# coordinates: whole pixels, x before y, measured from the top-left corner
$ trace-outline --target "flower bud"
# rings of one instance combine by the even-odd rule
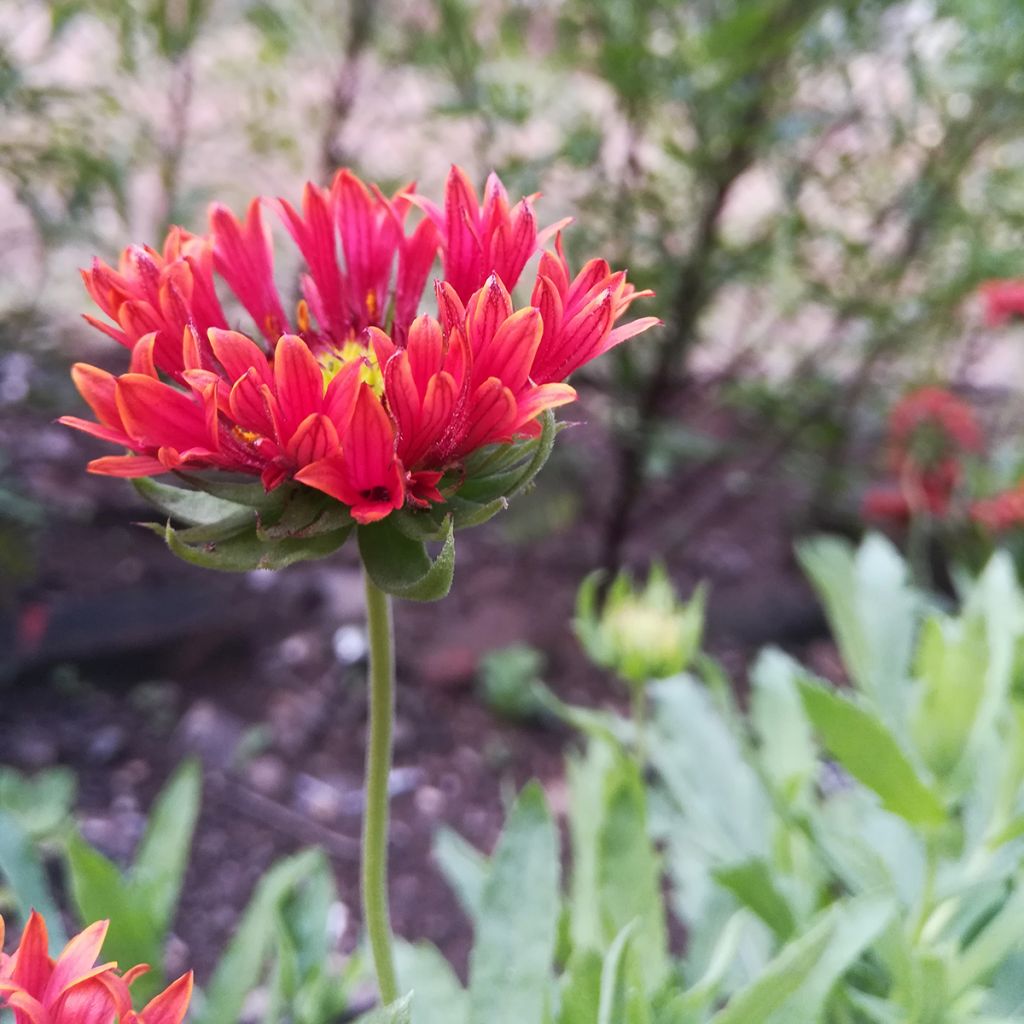
[[[645,587],[640,587],[626,574],[620,573],[609,589],[603,607],[597,611],[597,594],[600,574],[592,574],[581,585],[574,628],[586,652],[595,663],[613,671],[630,686],[641,686],[648,681],[678,674],[688,666],[699,649],[704,623],[705,593],[703,586],[698,588],[688,603],[679,600],[663,566],[653,565]]]

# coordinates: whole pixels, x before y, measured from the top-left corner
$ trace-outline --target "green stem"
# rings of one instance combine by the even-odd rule
[[[646,685],[633,683],[631,697],[631,715],[633,722],[635,734],[635,749],[637,762],[643,771],[646,761],[646,736],[647,700]]]
[[[363,826],[361,884],[363,913],[383,1005],[393,1003],[399,995],[394,962],[388,905],[387,867],[389,807],[388,781],[391,766],[394,707],[394,646],[390,598],[364,574],[370,658],[369,663],[369,726],[366,760],[366,796]]]

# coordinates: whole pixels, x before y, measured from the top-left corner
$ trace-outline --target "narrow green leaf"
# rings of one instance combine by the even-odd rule
[[[436,863],[457,897],[462,908],[468,917],[474,922],[480,917],[484,886],[489,870],[488,858],[457,833],[447,828],[440,828],[434,838],[433,853]]]
[[[799,561],[823,601],[828,619],[846,665],[858,687],[880,708],[888,725],[893,729],[901,723],[920,598],[910,585],[906,564],[889,541],[877,534],[870,534],[855,553],[847,542],[824,536],[800,543],[797,547]]]
[[[13,893],[20,914],[24,920],[33,908],[46,918],[50,944],[51,956],[59,953],[67,941],[58,907],[50,891],[45,871],[34,844],[15,817],[6,810],[0,809],[0,875]]]
[[[786,945],[781,951],[760,973],[754,981],[731,997],[726,1006],[711,1018],[710,1024],[749,1024],[766,1021],[815,971],[836,928],[837,920],[835,913],[829,911],[799,938]]]
[[[194,1024],[220,1024],[238,1020],[247,997],[257,986],[278,939],[281,905],[293,888],[322,865],[323,854],[316,850],[308,850],[278,862],[261,879],[240,922],[230,945],[222,957],[206,990],[202,1005],[195,1017]]]
[[[104,946],[104,956],[108,959],[127,964],[142,962],[150,964],[151,972],[138,980],[138,994],[140,998],[149,998],[161,987],[164,933],[159,927],[149,906],[133,898],[129,884],[115,864],[76,835],[71,837],[67,849],[72,897],[81,920],[87,922],[108,918],[110,923]]]
[[[165,786],[151,809],[147,827],[139,847],[132,870],[130,887],[132,899],[143,901],[149,906],[155,926],[165,933],[170,928],[178,901],[185,872],[188,865],[193,835],[199,811],[201,792],[201,770],[197,761],[189,760],[181,765]]]
[[[798,803],[811,787],[817,775],[819,762],[811,728],[801,702],[796,680],[805,674],[801,666],[779,650],[768,648],[760,654],[751,671],[751,720],[758,742],[758,758],[775,790],[783,800]]]
[[[1024,948],[1024,885],[1019,885],[1007,899],[1003,906],[966,948],[952,966],[949,981],[951,997],[956,997],[974,984],[987,978],[1000,964],[1007,955],[1016,949]]]
[[[624,958],[631,939],[635,932],[635,922],[625,926],[614,939],[604,959],[602,967],[600,986],[600,998],[598,1014],[598,1024],[616,1024],[616,1010],[624,1001],[621,989]]]
[[[918,825],[940,825],[946,820],[946,812],[940,799],[921,779],[885,725],[869,711],[821,684],[805,678],[798,683],[804,707],[827,750],[852,775],[880,797],[885,808]]]
[[[413,994],[411,1024],[466,1024],[468,1013],[468,995],[460,984],[451,966],[436,947],[426,942],[411,944],[399,940],[395,947],[397,973],[401,987]]]
[[[668,973],[667,934],[664,905],[661,894],[661,865],[648,834],[645,788],[637,764],[620,755],[605,792],[601,826],[598,837],[597,874],[599,905],[606,942],[622,936],[627,927],[631,928],[631,942],[645,991],[651,995],[662,986]]]
[[[401,598],[422,601],[434,601],[446,596],[450,589],[454,571],[454,529],[450,516],[447,521],[443,547],[436,559],[431,559],[424,544],[406,536],[387,519],[365,526],[359,526],[357,533],[360,553],[367,572],[375,584],[385,592]]]
[[[601,981],[604,960],[599,952],[588,948],[574,949],[563,977],[558,1024],[597,1024],[601,995]]]
[[[411,1024],[413,1019],[412,1012],[414,993],[411,993],[386,1007],[381,1007],[359,1017],[354,1024]]]
[[[822,1012],[833,989],[844,975],[896,917],[899,909],[896,900],[890,897],[866,894],[850,900],[839,906],[836,926],[823,954],[811,975],[772,1017],[767,1024],[789,1024],[796,1021],[815,1021],[821,1018]]]
[[[780,939],[785,940],[791,937],[796,925],[793,914],[785,898],[776,888],[771,868],[763,859],[752,859],[741,863],[720,868],[712,873],[718,883],[730,891],[741,903],[752,911],[772,929]]]
[[[552,967],[559,913],[559,858],[557,833],[540,786],[535,783],[525,788],[511,811],[491,863],[491,869],[484,886],[474,948],[470,958],[469,1024],[520,1024],[543,1020],[552,989]]]

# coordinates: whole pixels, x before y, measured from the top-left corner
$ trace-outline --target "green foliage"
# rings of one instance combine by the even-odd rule
[[[215,1024],[242,1019],[242,1010],[249,996],[269,974],[267,1024],[284,1019],[294,1020],[298,1024],[330,1024],[347,1006],[347,975],[331,965],[328,914],[337,897],[330,865],[322,853],[311,849],[278,862],[262,877],[204,993],[196,1001],[199,1010],[192,1015],[197,1024]],[[381,1016],[382,1021],[400,1021],[404,1019],[395,1007],[396,1016]]]
[[[491,710],[505,718],[516,721],[527,721],[540,715],[547,707],[547,692],[540,677],[544,667],[544,656],[535,648],[522,643],[488,652],[481,660],[478,672],[478,688],[482,699]]]
[[[46,875],[44,856],[46,849],[65,840],[69,829],[70,810],[74,800],[76,784],[73,774],[65,769],[53,768],[29,778],[10,768],[0,768],[0,879],[3,883],[0,893],[2,903],[14,905],[23,921],[34,907],[47,919],[52,954],[59,952],[67,939]]]
[[[199,810],[201,774],[198,762],[185,762],[171,778],[154,805],[132,866],[125,872],[78,836],[71,837],[67,851],[72,896],[81,920],[88,922],[109,917],[110,926],[105,945],[107,956],[121,963],[147,962],[154,969],[138,981],[140,998],[152,998],[165,984],[162,969],[164,948],[178,903]]]

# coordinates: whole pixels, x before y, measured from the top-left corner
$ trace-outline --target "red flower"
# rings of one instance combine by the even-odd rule
[[[972,520],[991,532],[1000,533],[1024,524],[1024,485],[1019,485],[1009,490],[988,498],[976,501],[971,505],[970,514]]]
[[[607,349],[659,322],[650,317],[613,327],[639,293],[602,260],[591,260],[572,282],[561,248],[542,256],[531,306],[516,310],[509,293],[546,234],[538,234],[530,197],[510,206],[503,185],[491,175],[482,208],[462,171],[452,168],[443,212],[404,190],[391,199],[342,170],[329,191],[307,184],[300,213],[284,200],[271,201],[307,264],[294,319],[289,320],[273,279],[273,245],[257,199],[241,223],[225,207],[213,206],[208,239],[172,229],[162,255],[136,246],[126,251],[116,272],[98,261],[84,275],[89,292],[116,326],[92,322],[131,350],[130,372],[119,377],[81,363],[72,370],[76,385],[95,415],[95,422],[67,416],[61,422],[130,451],[90,462],[92,472],[129,477],[148,476],[185,468],[225,470],[259,476],[268,491],[293,478],[346,504],[358,523],[374,522],[409,502],[420,506],[444,500],[439,484],[447,473],[456,482],[461,461],[479,447],[537,434],[537,415],[577,397],[563,378]],[[215,274],[221,277],[255,324],[248,334],[229,329],[215,289]],[[438,319],[414,313],[439,247],[448,279],[436,284]],[[404,224],[414,201],[428,213],[410,234]]]
[[[16,952],[9,956],[0,953],[0,1008],[13,1010],[15,1024],[111,1024],[116,1018],[124,1024],[181,1024],[187,1010],[192,988],[192,974],[184,975],[137,1013],[132,1010],[129,989],[130,982],[149,969],[142,964],[120,975],[114,962],[94,967],[107,930],[107,922],[97,922],[72,939],[55,962],[49,958],[46,922],[34,911],[29,917]],[[0,917],[0,947],[3,939],[3,921]]]
[[[889,460],[893,472],[899,480],[897,485],[872,488],[865,495],[862,506],[864,519],[901,525],[906,524],[913,515],[922,514],[943,518],[948,515],[954,492],[962,476],[962,459],[965,454],[981,452],[984,445],[983,435],[971,407],[947,390],[936,387],[924,387],[908,393],[890,412],[888,435]]]
[[[531,369],[531,376],[539,384],[564,379],[581,366],[618,344],[660,323],[656,317],[641,318],[614,329],[613,325],[621,318],[635,299],[654,295],[650,290],[638,291],[628,283],[624,271],[612,272],[606,261],[599,259],[590,260],[572,281],[559,236],[555,238],[557,255],[546,252],[542,255],[538,277],[533,291],[532,302],[541,312],[544,325],[543,336]]]
[[[507,192],[497,175],[493,173],[487,179],[482,206],[465,172],[453,165],[448,177],[443,211],[423,196],[412,196],[437,229],[441,240],[444,277],[460,299],[465,303],[493,272],[509,291],[514,288],[531,256],[556,232],[570,222],[566,219],[538,232],[532,204],[536,196],[525,197],[510,208]]]
[[[980,291],[984,301],[986,323],[993,327],[1001,326],[1016,317],[1024,317],[1024,280],[992,280],[981,285]]]
[[[889,422],[889,435],[894,458],[899,465],[909,458],[921,463],[937,456],[941,458],[948,453],[978,453],[984,446],[983,434],[970,406],[946,389],[927,385],[904,396],[891,412]]]

